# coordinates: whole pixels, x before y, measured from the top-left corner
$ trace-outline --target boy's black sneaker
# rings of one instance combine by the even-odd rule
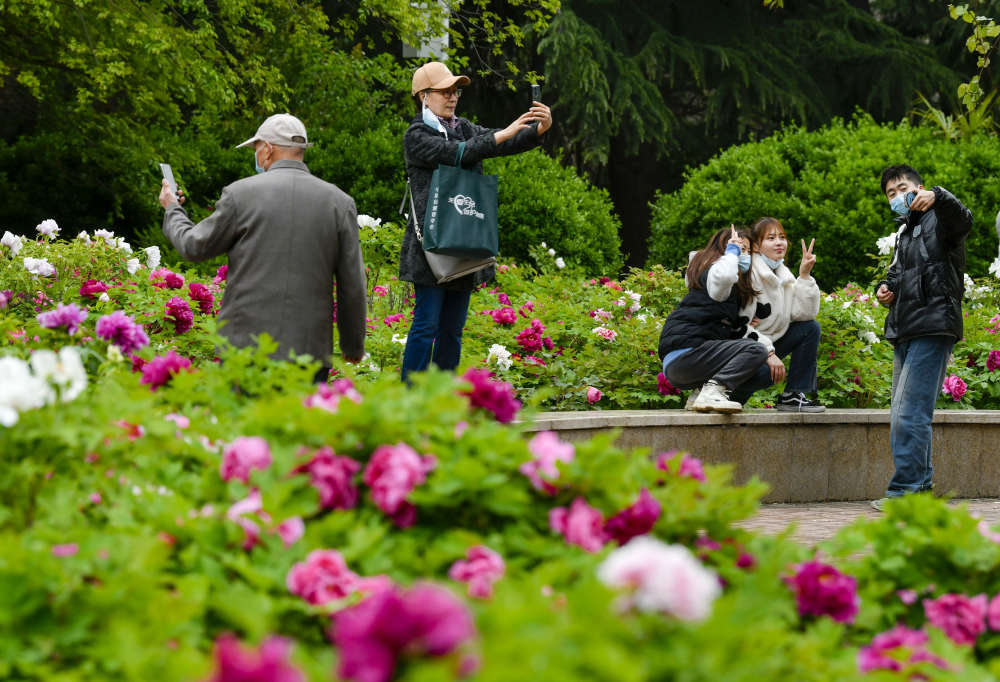
[[[817,402],[808,398],[803,392],[786,392],[781,395],[776,404],[777,411],[816,413],[824,412],[826,408]]]

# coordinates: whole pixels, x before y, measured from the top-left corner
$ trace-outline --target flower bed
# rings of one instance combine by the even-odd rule
[[[622,452],[610,435],[569,445],[550,433],[523,434],[534,410],[561,395],[510,353],[513,386],[473,367],[458,377],[429,371],[408,390],[389,369],[313,387],[314,363],[271,363],[269,339],[254,349],[232,350],[212,330],[225,275],[161,269],[152,254],[138,264],[114,237],[26,243],[1,262],[7,304],[0,313],[0,417],[0,669],[2,679],[256,680],[409,680],[480,679],[600,680],[877,679],[892,675],[983,681],[999,674],[1000,533],[940,501],[919,496],[888,504],[886,518],[849,527],[820,551],[741,530],[733,524],[753,514],[764,485],[731,486],[727,467],[704,467],[689,453]],[[489,329],[524,338],[549,369],[573,353],[595,373],[633,352],[637,368],[645,349],[624,350],[674,294],[676,274],[639,272],[621,283],[582,280],[552,272],[530,278],[509,267],[497,292],[477,291],[476,299],[519,311],[512,326],[481,313],[470,324],[470,365],[487,365]],[[843,293],[826,302],[853,316],[866,307]],[[656,373],[643,373],[653,405],[676,399],[656,390]],[[580,313],[558,325],[555,292]],[[387,299],[402,286],[373,279],[370,286],[385,286]],[[615,305],[618,296],[654,310]],[[614,310],[598,323],[589,311]],[[380,319],[376,341],[392,330]]]

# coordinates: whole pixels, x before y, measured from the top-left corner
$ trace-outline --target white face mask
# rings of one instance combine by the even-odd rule
[[[759,253],[760,256],[769,267],[773,270],[775,270],[783,264],[783,258],[781,259],[775,260],[768,257],[762,253]]]
[[[425,101],[422,102],[422,118],[424,123],[436,131],[446,133],[445,127],[440,121],[439,119],[427,105]]]

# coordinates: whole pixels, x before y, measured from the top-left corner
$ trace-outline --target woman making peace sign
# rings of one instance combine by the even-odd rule
[[[819,310],[820,289],[810,274],[817,259],[813,252],[815,238],[807,245],[801,241],[802,255],[797,279],[784,263],[788,248],[788,238],[781,223],[773,217],[763,217],[756,222],[750,232],[752,247],[751,284],[757,293],[757,304],[770,307],[770,316],[757,321],[757,329],[771,340],[774,347],[765,364],[750,383],[732,396],[734,400],[745,400],[754,391],[785,380],[785,388],[776,405],[778,411],[821,412],[826,408],[808,397],[817,390],[817,355],[821,329],[815,318]],[[782,358],[790,354],[791,358],[787,373]]]

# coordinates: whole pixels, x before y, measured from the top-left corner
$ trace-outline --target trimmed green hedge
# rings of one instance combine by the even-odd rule
[[[818,260],[814,274],[825,290],[850,281],[869,282],[876,239],[893,231],[892,214],[880,189],[881,171],[890,164],[907,163],[921,172],[927,186],[941,185],[954,193],[973,213],[975,221],[967,246],[969,273],[974,277],[983,275],[998,252],[994,221],[1000,202],[1000,185],[993,181],[1000,173],[1000,139],[982,134],[956,143],[936,137],[932,129],[874,122],[868,115],[858,115],[849,123],[838,120],[814,132],[790,127],[771,137],[727,149],[701,167],[689,171],[684,186],[672,194],[658,195],[652,206],[650,261],[673,269],[686,263],[688,251],[702,246],[713,231],[732,222],[747,224],[766,214],[781,220],[793,242],[789,260],[793,270],[799,262],[798,239],[815,237]]]

